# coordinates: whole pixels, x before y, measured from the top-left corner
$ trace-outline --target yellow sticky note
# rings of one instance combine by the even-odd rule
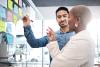
[[[13,2],[10,0],[8,0],[8,7],[11,11],[13,8]]]
[[[23,17],[22,16],[22,10],[23,9],[19,8],[19,16]]]
[[[15,1],[18,5],[18,0],[16,0]]]
[[[6,25],[4,21],[0,20],[0,32],[6,32]]]

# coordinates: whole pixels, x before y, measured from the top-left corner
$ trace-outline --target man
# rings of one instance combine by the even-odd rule
[[[63,48],[60,52],[57,41],[55,37],[55,34],[51,28],[48,32],[48,34],[47,32],[50,42],[47,46],[49,50],[53,60],[52,59],[51,66],[52,67],[93,67],[94,65],[94,57],[95,53],[94,48],[95,50],[95,45],[91,38],[89,33],[86,29],[87,24],[90,22],[91,17],[91,13],[89,9],[90,8],[85,7],[87,6],[82,5],[78,5],[74,7],[70,10],[69,15],[69,20],[68,18],[69,22],[68,20],[69,24],[69,31],[75,31],[76,35],[72,36],[69,41]]]
[[[68,16],[69,12],[67,8],[65,7],[59,7],[56,11],[56,19],[58,23],[59,27],[60,25],[60,30],[56,32],[56,38],[58,42],[60,50],[61,50],[63,46],[67,43],[68,40],[69,42],[70,37],[75,34],[73,32],[69,32],[68,23]],[[24,33],[27,40],[27,41],[31,47],[35,48],[47,46],[45,45],[48,44],[49,40],[47,36],[45,36],[39,39],[36,39],[31,29],[30,25],[30,21],[29,17],[25,16],[23,19],[24,29]]]

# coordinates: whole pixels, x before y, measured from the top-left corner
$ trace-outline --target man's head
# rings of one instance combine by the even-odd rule
[[[70,10],[69,15],[69,20],[68,18],[69,22],[68,20],[69,24],[69,29],[72,31],[78,32],[86,28],[87,25],[91,18],[91,14],[92,16],[91,12],[88,7],[87,7],[83,5],[78,5],[74,7]]]
[[[68,16],[69,12],[67,8],[65,7],[59,7],[56,11],[56,19],[58,23],[61,28],[66,27],[68,24]]]

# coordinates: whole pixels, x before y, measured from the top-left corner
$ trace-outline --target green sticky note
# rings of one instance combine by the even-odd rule
[[[14,24],[18,23],[17,22],[17,16],[15,14],[13,17]]]

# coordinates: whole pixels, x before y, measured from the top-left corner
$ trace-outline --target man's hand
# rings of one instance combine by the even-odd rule
[[[24,16],[22,20],[23,20],[23,25],[26,26],[30,25],[30,20],[28,16]]]
[[[49,27],[47,30],[47,35],[50,41],[56,41],[56,35],[54,31]]]

